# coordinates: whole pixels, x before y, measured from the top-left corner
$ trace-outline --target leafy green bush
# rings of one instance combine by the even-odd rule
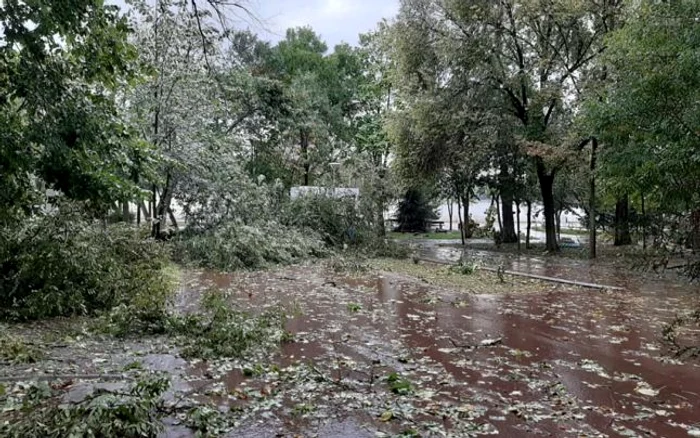
[[[86,314],[95,314],[132,301],[138,297],[164,302],[172,287],[162,270],[169,261],[163,244],[149,239],[132,228],[124,225],[104,226],[88,218],[74,205],[65,205],[55,214],[36,216],[17,226],[0,228],[0,317],[17,320]]]
[[[123,302],[113,308],[96,321],[95,327],[98,331],[121,337],[137,334],[162,334],[167,331],[169,320],[172,316],[169,310],[171,291],[175,289],[175,285],[177,281],[175,268],[166,267],[161,271],[163,285],[171,285],[166,287],[156,288],[152,287],[141,290],[131,296],[128,302]]]
[[[353,244],[360,245],[373,239],[376,234],[368,220],[369,218],[360,211],[354,199],[338,199],[320,195],[316,196],[309,195],[298,198],[289,202],[283,215],[285,224],[291,227],[307,230],[320,234],[325,242],[331,246],[338,246],[344,244]]]
[[[138,381],[132,387],[122,391],[111,391],[97,388],[93,393],[77,403],[61,403],[61,391],[51,389],[47,384],[31,387],[20,400],[14,400],[8,396],[0,397],[0,436],[12,438],[41,437],[45,438],[82,437],[123,438],[152,437],[158,436],[163,430],[162,419],[167,412],[163,407],[163,395],[169,386],[168,379],[158,374]]]
[[[216,228],[203,231],[191,231],[181,234],[174,242],[178,258],[182,261],[190,262],[203,267],[227,270],[263,268],[275,264],[291,264],[308,258],[325,256],[328,252],[321,241],[315,233],[304,232],[275,223],[267,223],[256,226],[245,225],[232,222],[227,222]]]

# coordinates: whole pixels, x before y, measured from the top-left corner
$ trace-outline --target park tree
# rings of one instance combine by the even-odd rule
[[[267,77],[280,82],[284,88],[284,96],[289,104],[286,116],[278,120],[279,146],[292,149],[288,155],[296,158],[295,170],[297,183],[311,185],[315,177],[327,173],[329,163],[333,161],[350,142],[350,117],[354,110],[354,101],[356,86],[360,73],[360,63],[354,49],[345,44],[338,45],[331,55],[327,54],[328,46],[309,28],[288,29],[285,39],[266,51],[260,71]]]
[[[535,168],[544,207],[547,250],[557,250],[554,196],[554,181],[568,154],[566,127],[578,102],[575,98],[578,81],[601,51],[600,40],[604,32],[601,22],[608,15],[608,2],[580,2],[569,0],[552,0],[540,2],[509,0],[497,1],[403,0],[397,24],[414,43],[400,46],[399,50],[411,51],[404,56],[414,68],[410,80],[421,85],[433,70],[427,66],[448,58],[452,66],[440,76],[440,82],[447,82],[459,77],[462,91],[470,89],[488,90],[500,96],[500,111],[516,118],[519,123],[519,143]]]
[[[152,150],[135,135],[122,116],[118,103],[119,94],[135,80],[137,71],[136,52],[126,39],[130,29],[116,6],[103,6],[102,1],[74,0],[59,8],[53,7],[51,1],[20,2],[16,1],[3,2],[0,8],[3,30],[3,43],[0,47],[0,115],[2,131],[0,146],[0,202],[3,206],[0,216],[1,223],[41,212],[35,208],[42,204],[46,188],[58,190],[65,197],[86,202],[95,214],[104,215],[113,202],[134,196],[138,191],[130,176],[152,157]]]
[[[388,203],[393,196],[389,162],[393,148],[386,127],[389,118],[394,109],[394,101],[395,89],[392,74],[394,63],[390,55],[392,36],[389,25],[385,22],[380,22],[376,30],[360,35],[360,45],[357,55],[361,64],[355,95],[356,108],[352,118],[352,130],[356,155],[369,165],[371,183],[365,185],[364,195],[373,199],[378,234],[383,236],[385,231],[384,214]]]
[[[639,193],[645,200],[647,205],[657,205],[665,214],[677,217],[679,221],[687,224],[686,235],[689,245],[699,247],[700,218],[698,197],[700,168],[696,159],[700,129],[698,125],[700,107],[697,47],[700,40],[700,32],[696,23],[700,14],[700,4],[696,1],[661,2],[644,1],[629,5],[625,15],[626,23],[606,39],[607,48],[603,60],[607,75],[604,85],[591,91],[583,114],[590,127],[607,146],[601,154],[601,174],[610,190],[622,194],[622,202],[616,203],[616,209],[625,209],[627,194]],[[621,227],[620,232],[627,233],[626,227]]]
[[[149,209],[139,202],[138,212],[153,216],[153,236],[161,235],[168,217],[177,226],[171,206],[174,198],[181,202],[187,214],[207,212],[213,216],[211,209],[226,211],[239,201],[237,195],[250,194],[249,190],[228,191],[221,185],[226,182],[248,188],[251,179],[244,173],[244,163],[255,140],[243,140],[250,134],[259,130],[280,100],[278,84],[252,76],[250,67],[260,48],[250,35],[236,33],[229,29],[222,30],[220,21],[206,10],[196,7],[194,3],[177,0],[159,0],[154,8],[144,2],[132,2],[131,19],[135,30],[132,39],[139,51],[140,62],[149,68],[144,80],[130,91],[126,99],[128,114],[132,122],[162,157],[156,172],[146,175],[136,175],[135,180],[151,191]],[[230,35],[231,47],[227,50],[221,42],[223,35]],[[217,195],[212,192],[214,186],[223,194]]]

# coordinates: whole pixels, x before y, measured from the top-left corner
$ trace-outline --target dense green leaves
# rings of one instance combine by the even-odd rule
[[[147,155],[151,152],[135,137],[120,115],[116,100],[121,87],[133,79],[135,51],[126,41],[129,29],[115,7],[105,7],[99,1],[67,0],[62,2],[40,1],[27,3],[14,1],[5,2],[0,8],[4,29],[4,43],[0,48],[0,121],[2,125],[0,200],[4,206],[1,221],[32,210],[44,194],[33,183],[35,177],[71,198],[88,201],[96,210],[103,210],[111,201],[133,195],[135,189],[128,179],[135,166],[134,155]]]
[[[700,148],[700,77],[697,72],[700,65],[700,29],[696,23],[700,13],[700,3],[695,0],[663,3],[643,2],[638,6],[630,8],[627,24],[609,37],[604,62],[610,77],[601,88],[593,90],[586,107],[585,119],[591,130],[599,135],[605,144],[602,169],[606,179],[616,192],[643,192],[650,203],[668,211],[678,211],[699,204]]]

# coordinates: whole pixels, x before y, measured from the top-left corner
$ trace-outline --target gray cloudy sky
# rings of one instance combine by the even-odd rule
[[[269,33],[259,29],[255,30],[264,38],[276,41],[284,36],[285,30],[290,27],[309,25],[326,41],[331,48],[342,41],[352,44],[356,44],[358,40],[358,34],[371,30],[383,18],[392,18],[398,11],[399,0],[251,0],[252,7],[260,17]]]
[[[239,23],[239,27],[248,27],[264,39],[275,42],[284,37],[286,29],[290,27],[311,26],[326,42],[331,50],[339,42],[347,42],[354,45],[358,43],[358,34],[374,29],[376,24],[383,18],[391,18],[398,12],[399,0],[247,0],[248,5],[260,22]],[[107,2],[124,6],[124,0],[107,0]]]

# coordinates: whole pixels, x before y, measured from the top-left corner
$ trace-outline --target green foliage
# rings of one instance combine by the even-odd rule
[[[300,229],[320,234],[326,244],[333,246],[337,246],[345,244],[352,245],[358,245],[371,238],[374,233],[368,221],[369,218],[360,211],[355,200],[350,198],[340,199],[320,195],[314,196],[307,195],[290,201],[284,214],[284,219],[288,225]]]
[[[387,382],[389,385],[389,389],[394,393],[400,395],[406,395],[412,393],[414,390],[413,385],[406,379],[402,377],[396,372],[392,372],[387,378]]]
[[[478,264],[474,263],[466,263],[462,261],[457,265],[451,266],[449,271],[463,275],[471,275],[475,273],[478,269]]]
[[[223,435],[230,431],[233,422],[231,418],[224,415],[218,409],[207,406],[198,406],[188,411],[185,418],[185,423],[191,430],[195,431],[195,437],[214,437]]]
[[[97,331],[121,337],[137,334],[160,334],[166,332],[171,316],[169,308],[172,292],[177,287],[177,281],[175,269],[171,267],[166,267],[161,272],[161,276],[151,279],[163,285],[160,287],[156,284],[145,284],[129,298],[107,312],[96,322],[95,327]]]
[[[362,305],[358,303],[348,303],[347,307],[349,312],[352,313],[356,313],[362,310]]]
[[[34,363],[42,356],[40,351],[31,345],[27,344],[24,340],[5,334],[0,334],[0,361],[7,362],[11,364],[22,363]]]
[[[207,359],[222,357],[241,358],[252,348],[258,348],[273,344],[279,344],[285,335],[284,325],[285,321],[285,313],[279,310],[269,310],[257,315],[252,315],[234,308],[229,302],[226,295],[219,291],[210,291],[202,299],[201,312],[171,319],[169,325],[169,333],[175,336],[183,345],[181,352],[183,356]]]
[[[690,207],[694,209],[700,204],[700,158],[697,148],[700,130],[700,87],[698,47],[700,43],[700,29],[697,24],[700,3],[695,1],[661,2],[643,1],[630,6],[626,23],[608,37],[603,66],[607,73],[607,80],[592,84],[582,118],[586,128],[600,138],[602,145],[601,173],[613,195],[640,192],[646,196],[647,207],[652,206],[666,212],[678,212]]]
[[[0,254],[0,317],[15,320],[47,318],[45,317],[91,314],[142,300],[164,301],[171,290],[171,285],[163,270],[167,262],[167,252],[163,244],[147,239],[137,231],[125,226],[112,226],[105,228],[89,218],[73,204],[62,204],[56,214],[33,217],[17,227],[1,227]]]
[[[52,0],[39,0],[30,2],[3,2],[0,6],[3,31],[3,43],[0,47],[0,138],[0,205],[0,224],[19,219],[37,210],[45,192],[35,184],[37,179],[60,191],[69,198],[87,201],[95,211],[103,211],[110,202],[137,194],[130,177],[132,172],[147,162],[134,160],[135,156],[150,157],[151,151],[124,122],[117,108],[116,98],[121,86],[134,79],[135,51],[126,41],[129,29],[116,6],[105,6],[101,0],[65,0],[58,6]]]
[[[361,257],[357,254],[352,254],[347,256],[333,256],[328,262],[328,268],[336,273],[353,274],[368,272],[370,268],[365,257]]]
[[[397,215],[398,225],[398,231],[407,232],[422,232],[426,231],[427,221],[435,219],[438,217],[434,207],[426,197],[425,193],[421,190],[416,188],[410,188],[405,193],[403,199],[399,202]]]
[[[159,375],[153,375],[139,381],[124,391],[114,391],[98,389],[77,403],[61,403],[62,392],[52,389],[46,384],[30,387],[21,400],[13,400],[9,397],[0,397],[0,405],[4,405],[4,409],[0,415],[0,435],[9,438],[19,438],[34,437],[57,438],[69,437],[84,438],[94,437],[115,438],[156,437],[163,431],[163,424],[161,420],[165,415],[163,407],[163,395],[169,386],[169,379]]]
[[[322,242],[313,232],[306,232],[273,222],[259,223],[255,226],[231,222],[226,222],[216,228],[200,232],[192,231],[184,233],[174,241],[178,260],[193,263],[199,266],[224,270],[251,269],[260,269],[276,264],[290,264],[299,262],[312,257],[321,257],[328,254]]]

